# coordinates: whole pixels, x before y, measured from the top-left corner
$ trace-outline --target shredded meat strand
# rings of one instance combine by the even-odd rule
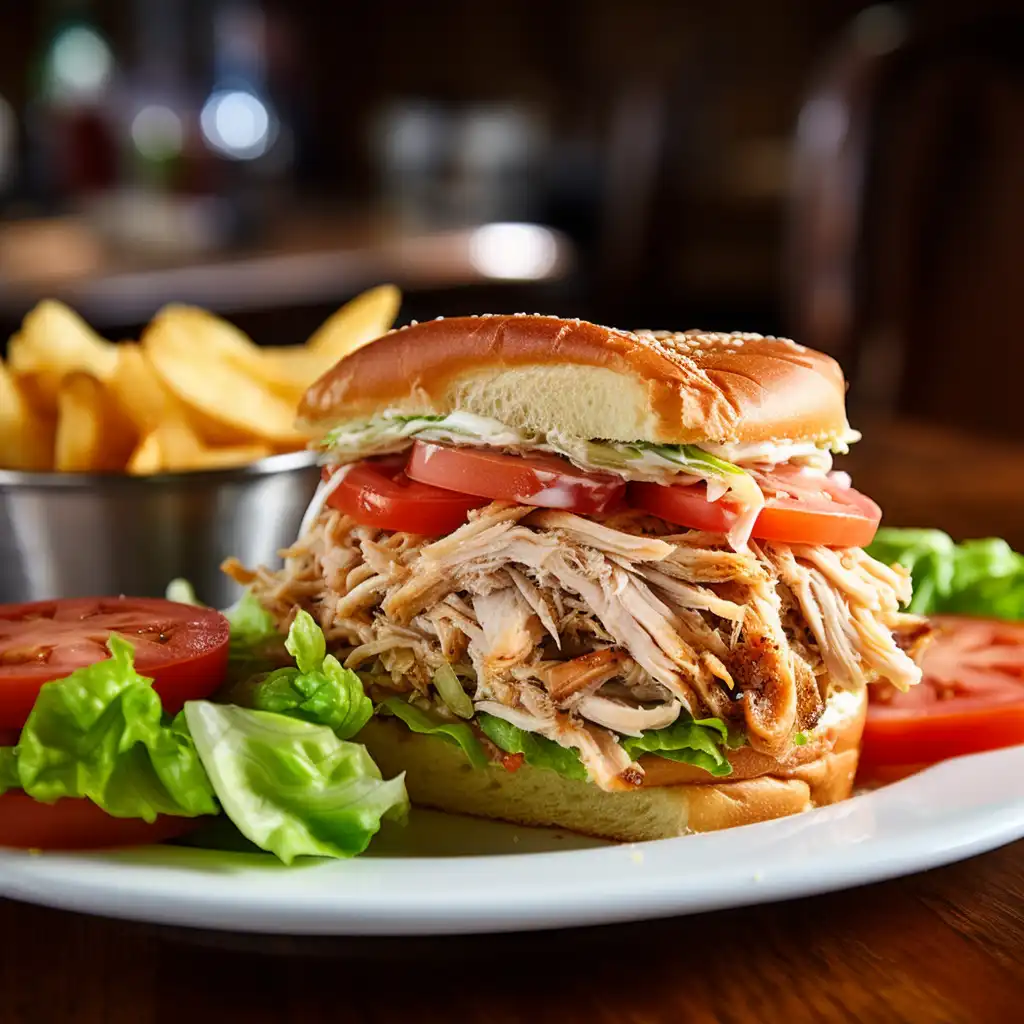
[[[883,677],[902,689],[921,678],[909,650],[926,630],[921,620],[898,610],[909,598],[909,575],[899,567],[883,567],[861,551],[761,542],[737,553],[723,536],[678,528],[637,512],[591,520],[566,512],[497,502],[470,513],[468,523],[440,540],[373,529],[327,507],[306,534],[287,550],[284,570],[251,572],[232,560],[224,569],[248,586],[285,629],[299,607],[308,609],[324,629],[331,649],[376,686],[437,700],[431,680],[439,667],[451,664],[478,708],[576,751],[595,783],[609,790],[636,786],[644,776],[615,738],[671,724],[682,713],[719,716],[745,731],[751,747],[773,756],[788,748],[795,730],[814,727],[831,688],[857,688]]]

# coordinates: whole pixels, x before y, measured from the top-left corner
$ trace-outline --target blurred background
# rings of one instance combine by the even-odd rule
[[[110,336],[127,337],[166,300],[193,302],[230,316],[263,343],[299,342],[340,302],[371,283],[392,279],[406,295],[402,319],[487,310],[563,312],[625,327],[710,327],[787,333],[841,357],[851,379],[854,411],[908,414],[996,435],[1024,437],[1017,396],[1024,366],[1016,304],[1024,252],[1024,28],[1019,4],[968,0],[897,5],[805,0],[469,2],[465,0],[111,0],[0,1],[0,338],[44,295],[63,298]],[[965,354],[993,371],[983,386],[963,388]]]

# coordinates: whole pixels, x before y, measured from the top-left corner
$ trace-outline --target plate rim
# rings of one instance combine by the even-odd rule
[[[0,897],[128,921],[254,934],[309,936],[391,936],[464,935],[579,927],[686,915],[802,897],[878,882],[962,860],[1024,837],[1024,745],[946,761],[907,779],[801,815],[700,835],[595,848],[448,857],[371,857],[348,861],[314,862],[288,868],[248,855],[213,855],[201,850],[159,848],[158,863],[146,863],[147,852],[34,855],[24,851],[0,851]],[[701,862],[716,864],[714,876],[696,886],[688,869]],[[757,867],[757,858],[782,849],[787,855]],[[192,879],[193,892],[184,896],[177,882]],[[964,805],[942,806],[947,797]]]

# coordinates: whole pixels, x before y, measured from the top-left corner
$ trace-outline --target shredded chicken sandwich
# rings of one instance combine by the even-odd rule
[[[344,665],[358,672],[380,712],[366,731],[371,753],[388,768],[406,769],[414,802],[529,823],[560,825],[615,838],[647,838],[777,816],[846,797],[851,789],[867,685],[882,679],[904,690],[921,679],[912,654],[928,632],[925,622],[900,610],[911,598],[907,571],[878,563],[861,550],[876,530],[881,513],[831,462],[856,436],[845,420],[843,375],[833,360],[786,340],[743,334],[625,332],[549,317],[519,315],[440,320],[397,330],[345,359],[309,391],[299,413],[320,438],[326,476],[281,569],[227,567],[286,628],[299,608],[311,612]]]

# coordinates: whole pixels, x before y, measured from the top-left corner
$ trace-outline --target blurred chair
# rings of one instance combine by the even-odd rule
[[[1021,392],[1024,370],[1024,20],[1019,13],[993,11],[927,24],[913,20],[897,7],[879,6],[862,11],[833,51],[802,110],[797,133],[790,215],[787,288],[793,334],[808,344],[835,354],[849,371],[852,405],[882,413],[897,412],[1024,438]]]

